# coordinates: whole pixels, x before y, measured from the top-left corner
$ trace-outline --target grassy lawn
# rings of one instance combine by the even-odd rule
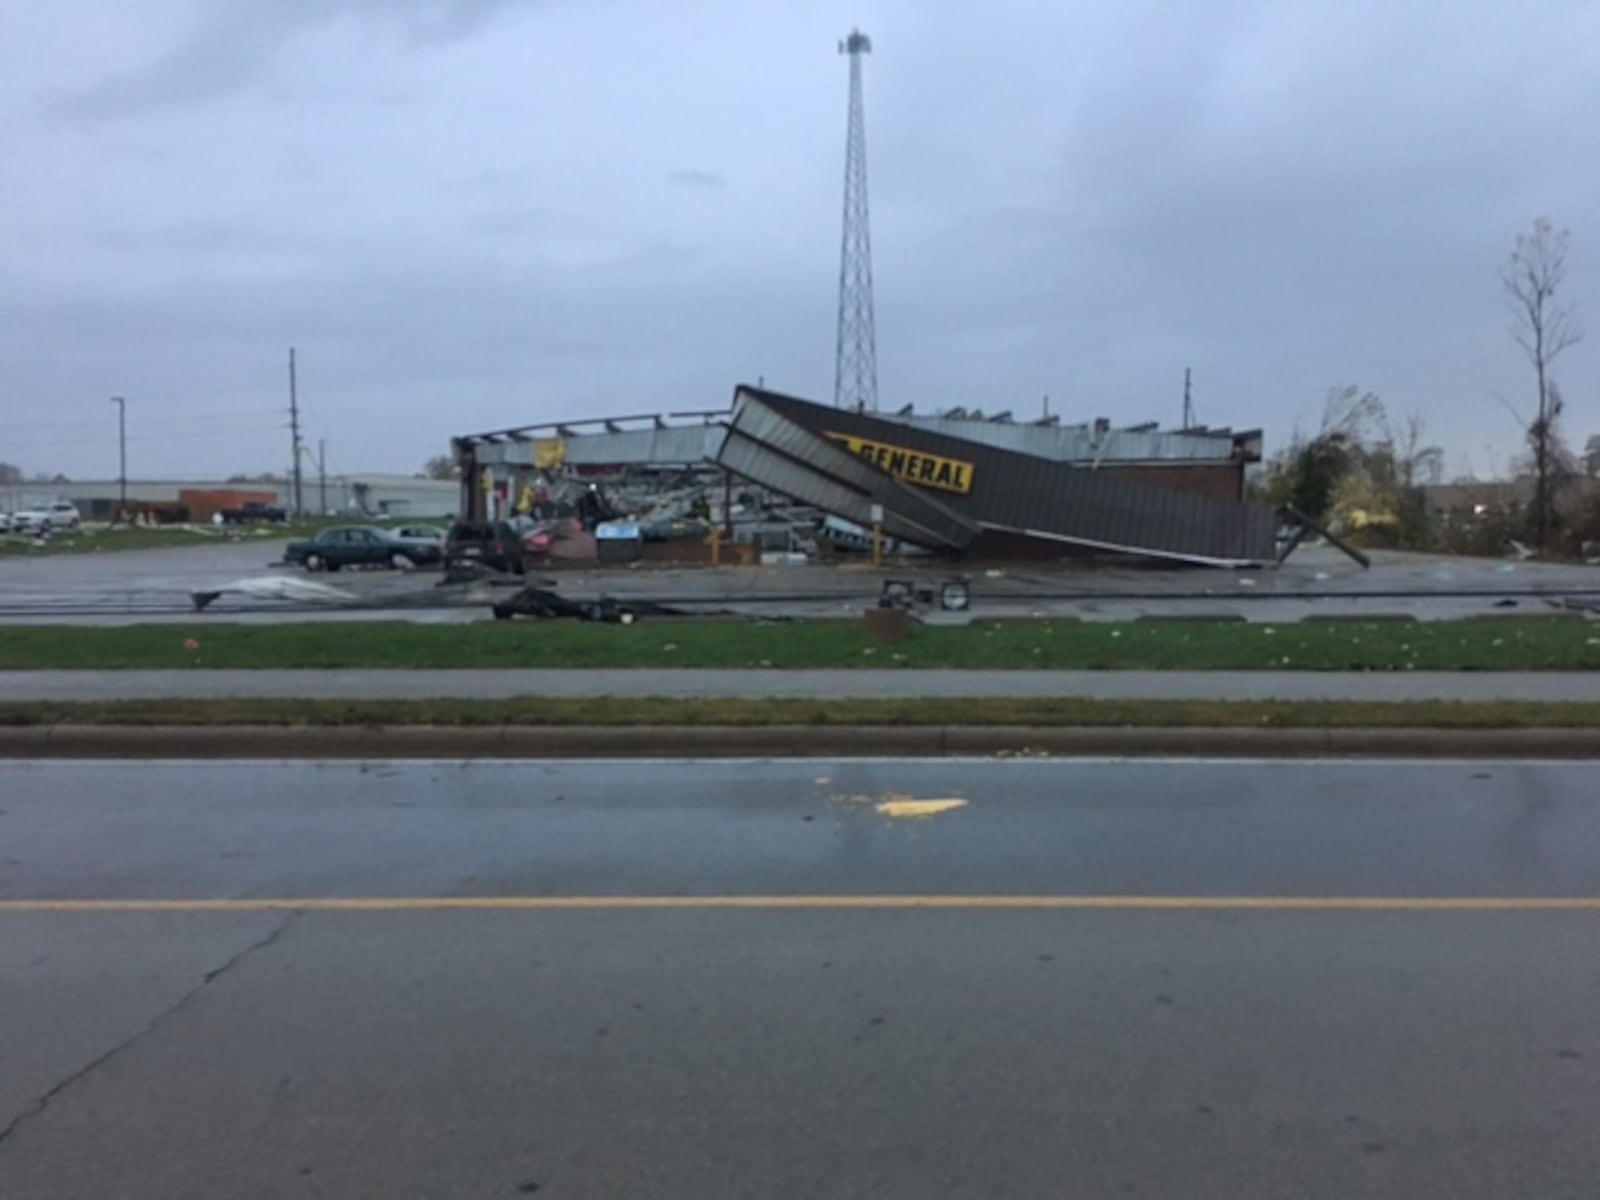
[[[159,700],[29,704],[0,702],[0,726],[21,727],[62,724],[162,726],[556,726],[796,726],[837,727],[977,726],[1482,729],[1561,728],[1600,729],[1600,703],[1323,702],[1113,701],[1032,699],[902,700],[891,701],[739,700],[682,700],[621,697],[572,700],[555,699],[379,701],[294,700]]]
[[[0,669],[241,668],[845,668],[1373,670],[1600,670],[1600,627],[1580,617],[1509,618],[1420,623],[1347,622],[1274,625],[1171,623],[979,622],[967,627],[916,627],[901,645],[875,645],[854,621],[758,624],[648,620],[632,626],[523,622],[436,626],[386,622],[270,625],[222,624],[199,619],[187,623],[122,627],[37,626],[0,628]]]

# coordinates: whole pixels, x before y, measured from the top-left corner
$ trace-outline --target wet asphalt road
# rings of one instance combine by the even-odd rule
[[[1594,1197],[1600,1177],[1600,771],[1586,766],[1011,762],[998,763],[0,764],[0,1196],[29,1197],[400,1196],[680,1197],[1275,1196]],[[877,807],[900,798],[968,801],[936,815],[904,818]],[[944,908],[895,908],[883,897],[937,897]],[[1416,911],[1415,898],[1492,905]],[[1572,900],[1565,910],[1528,909],[1527,900]]]

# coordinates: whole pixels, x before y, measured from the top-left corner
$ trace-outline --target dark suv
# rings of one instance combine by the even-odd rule
[[[506,573],[523,574],[524,568],[521,541],[516,531],[506,522],[457,522],[450,529],[445,542],[444,561],[446,570],[471,564]]]

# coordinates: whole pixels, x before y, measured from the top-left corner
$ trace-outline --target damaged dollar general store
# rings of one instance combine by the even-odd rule
[[[1279,520],[1273,509],[1245,500],[1245,469],[1261,460],[1261,432],[1205,428],[1163,430],[1152,424],[1115,429],[1107,419],[1072,425],[957,409],[935,414],[854,412],[742,384],[728,409],[520,427],[454,438],[463,487],[462,511],[478,520],[509,519],[549,525],[574,558],[600,557],[599,543],[620,527],[637,543],[637,557],[706,562],[708,542],[740,550],[737,562],[765,557],[823,554],[864,544],[874,528],[904,550],[954,559],[1134,559],[1226,567],[1255,566],[1275,561]]]

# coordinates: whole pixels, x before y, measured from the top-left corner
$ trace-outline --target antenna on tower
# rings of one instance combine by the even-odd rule
[[[861,56],[872,51],[870,38],[856,29],[839,44],[839,53],[850,55],[848,127],[844,188],[834,406],[874,412],[878,409],[875,336],[864,115],[862,92]]]

